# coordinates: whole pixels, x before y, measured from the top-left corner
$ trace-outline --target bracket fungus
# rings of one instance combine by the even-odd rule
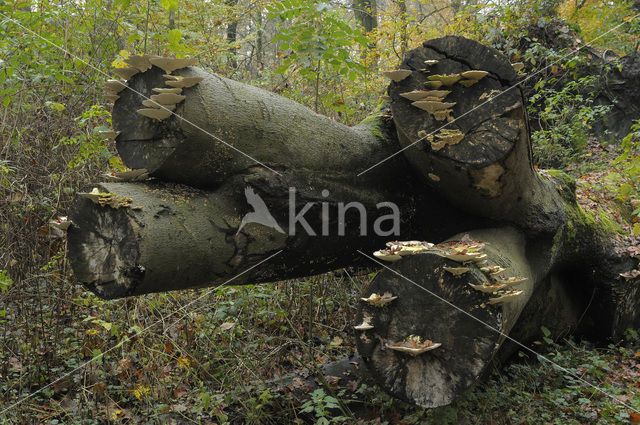
[[[154,88],[151,90],[155,92],[160,94],[167,93],[180,94],[182,93],[182,89],[180,88]]]
[[[507,303],[512,301],[524,294],[524,290],[500,290],[495,292],[495,295],[499,295],[489,299],[488,303],[494,305],[499,305]]]
[[[478,82],[478,80],[472,80],[468,79],[470,80],[463,80],[459,81],[459,84],[467,88],[472,86]]]
[[[166,84],[172,87],[177,88],[188,88],[194,86],[203,81],[203,77],[188,77],[170,76],[173,77],[179,77],[177,78],[171,78],[166,81]],[[164,76],[167,77],[167,75]]]
[[[452,86],[456,83],[462,78],[461,76],[456,74],[446,75],[435,74],[428,77],[427,76],[428,80],[433,81],[440,81],[443,85],[448,86]]]
[[[504,279],[499,280],[495,283],[505,285],[505,287],[509,287],[514,286],[518,284],[527,280],[526,278],[518,276],[513,276],[515,277],[511,277]]]
[[[519,72],[523,70],[525,65],[524,64],[523,62],[517,62],[512,64],[513,69],[517,72]]]
[[[134,75],[140,72],[139,71],[138,69],[134,67],[124,67],[122,68],[115,68],[113,69],[113,73],[124,80],[128,80]]]
[[[493,277],[494,277],[506,271],[506,268],[504,268],[498,265],[488,265],[480,268],[480,269],[483,273],[488,274]]]
[[[174,71],[183,68],[194,65],[196,60],[191,58],[186,58],[178,59],[180,58],[158,57],[154,57],[149,59],[151,64],[160,68],[164,71],[169,74]]]
[[[173,93],[160,93],[162,94],[151,95],[150,98],[153,101],[164,105],[171,104],[176,104],[184,100],[186,96]]]
[[[374,252],[373,254],[375,257],[380,259],[384,261],[392,262],[401,260],[402,258],[399,254],[395,253],[392,253],[390,250],[387,249],[383,250],[379,250]]]
[[[110,140],[115,140],[115,138],[121,133],[112,130],[109,130],[105,131],[101,131],[100,133],[104,136],[108,138]]]
[[[415,335],[411,335],[404,340],[406,341],[391,343],[385,343],[385,347],[393,350],[416,356],[425,352],[433,350],[441,346],[441,343],[434,343],[430,340],[422,341],[421,337]]]
[[[152,100],[142,100],[142,105],[147,107],[150,108],[163,109],[161,108],[167,109],[171,111],[175,110],[176,106],[175,104],[161,104],[156,102]]]
[[[114,102],[120,98],[120,96],[111,92],[107,92],[104,96],[105,100],[112,102]]]
[[[398,82],[403,80],[409,76],[412,72],[411,70],[403,69],[396,69],[398,70],[384,71],[382,75],[388,78],[395,82]]]
[[[433,181],[438,182],[441,180],[439,176],[435,174],[431,173],[428,173],[428,177]]]
[[[66,232],[69,227],[73,222],[69,220],[67,216],[61,216],[49,222],[49,227],[53,227],[64,232]]]
[[[476,262],[482,261],[487,256],[480,251],[484,248],[484,243],[475,241],[466,241],[454,241],[442,243],[435,246],[433,252],[443,257],[459,262],[467,262],[471,261]]]
[[[78,192],[77,195],[88,199],[95,203],[97,203],[98,200],[100,196],[100,193],[98,188],[93,188],[91,192]]]
[[[422,109],[426,111],[431,114],[435,114],[435,112],[448,109],[457,104],[455,103],[447,103],[439,101],[412,101],[412,106]]]
[[[468,262],[472,261],[475,262],[479,262],[485,259],[487,255],[477,252],[457,253],[455,252],[446,252],[439,255],[458,262]]]
[[[464,134],[458,130],[444,129],[434,136],[439,140],[431,142],[431,146],[434,151],[437,151],[448,145],[454,145],[460,142],[464,138]]]
[[[136,112],[143,116],[161,121],[171,116],[172,112],[168,110],[164,109],[148,108],[143,109],[138,109]]]
[[[361,324],[354,326],[354,329],[364,331],[369,330],[374,328],[374,326],[369,322],[373,319],[369,316],[364,316]]]
[[[401,256],[405,256],[429,251],[434,245],[434,244],[428,242],[420,241],[394,241],[390,242],[387,242],[386,246],[391,254],[396,254]]]
[[[490,72],[478,70],[470,70],[472,71],[467,71],[460,73],[460,77],[461,76],[470,80],[473,80],[478,81],[485,77]]]
[[[140,181],[145,180],[149,178],[148,170],[143,168],[144,169],[136,169],[123,171],[114,173],[115,177],[121,180],[130,181]]]
[[[361,298],[361,300],[367,303],[372,306],[377,307],[383,307],[390,303],[397,298],[397,296],[393,296],[390,292],[386,292],[382,295],[378,295],[380,294],[373,293],[367,298]]]
[[[399,95],[402,96],[402,97],[413,101],[417,101],[425,99],[425,98],[430,96],[430,92],[426,90],[414,90],[414,91],[402,93]]]
[[[430,66],[436,65],[438,62],[438,60],[425,60],[424,63],[425,65]]]
[[[470,270],[468,267],[450,267],[444,266],[443,269],[449,273],[456,277],[460,276],[466,273]]]
[[[452,92],[449,90],[431,90],[429,91],[428,92],[430,97],[435,97],[443,99]]]
[[[147,55],[141,56],[137,55],[133,55],[128,57],[124,61],[131,67],[136,68],[139,72],[144,72],[150,69],[152,66],[149,60],[149,56]]]
[[[444,110],[440,110],[433,113],[434,118],[439,121],[445,120],[445,118],[448,122],[452,122],[454,120],[452,114],[453,110],[451,109],[446,109]]]
[[[126,82],[120,80],[110,79],[106,81],[105,86],[106,89],[115,94],[119,93],[120,92],[125,88],[126,88]]]
[[[84,197],[91,200],[93,202],[102,206],[108,206],[116,209],[122,207],[129,207],[132,201],[132,199],[128,197],[121,197],[114,193],[106,192],[100,192],[98,188],[93,188],[92,191],[87,193],[79,192],[78,196]]]
[[[440,81],[428,81],[424,83],[427,86],[431,89],[439,89],[444,84]]]
[[[492,293],[508,288],[505,285],[496,283],[485,282],[485,283],[477,285],[469,283],[469,287],[470,286],[475,290],[485,293]]]

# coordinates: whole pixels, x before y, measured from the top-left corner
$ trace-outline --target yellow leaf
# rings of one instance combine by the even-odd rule
[[[128,67],[128,64],[121,58],[116,58],[116,59],[112,61],[111,66],[114,68],[123,68]]]
[[[187,369],[191,364],[191,362],[189,358],[185,357],[178,357],[177,364],[178,362],[178,366],[184,369]]]
[[[137,398],[142,401],[150,392],[150,388],[145,386],[139,385],[137,385],[135,389],[133,391],[133,395]]]

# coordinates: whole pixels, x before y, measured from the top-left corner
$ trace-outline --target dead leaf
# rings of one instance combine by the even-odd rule
[[[231,329],[235,324],[235,322],[225,322],[220,325],[220,329],[224,331]]]

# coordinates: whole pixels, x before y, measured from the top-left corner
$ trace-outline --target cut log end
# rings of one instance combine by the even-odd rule
[[[420,288],[407,280],[387,270],[378,275],[363,295],[390,292],[398,298],[383,308],[370,307],[363,302],[360,309],[358,321],[369,316],[374,329],[357,333],[358,349],[370,370],[381,386],[400,399],[428,408],[450,404],[457,396],[475,382],[491,359],[499,342],[500,334],[489,328],[502,329],[502,308],[487,305],[487,296],[473,290],[467,283],[480,284],[487,279],[476,267],[458,277],[446,271],[445,267],[459,267],[460,264],[433,254],[422,254],[405,258],[392,266],[402,275],[409,277],[425,289]],[[442,345],[436,349],[414,356],[389,349],[386,344],[405,341],[412,334]],[[464,310],[458,310],[452,304]]]
[[[69,247],[68,257],[77,279],[84,283],[88,288],[102,297],[108,299],[117,298],[129,295],[144,276],[144,268],[137,263],[138,251],[135,223],[122,207],[117,209],[106,206],[101,206],[88,199],[78,197],[71,214],[74,225],[68,229]]]

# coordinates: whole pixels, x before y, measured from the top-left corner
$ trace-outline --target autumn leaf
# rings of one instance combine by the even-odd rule
[[[220,329],[224,331],[231,329],[235,324],[235,322],[225,322],[220,325]]]

